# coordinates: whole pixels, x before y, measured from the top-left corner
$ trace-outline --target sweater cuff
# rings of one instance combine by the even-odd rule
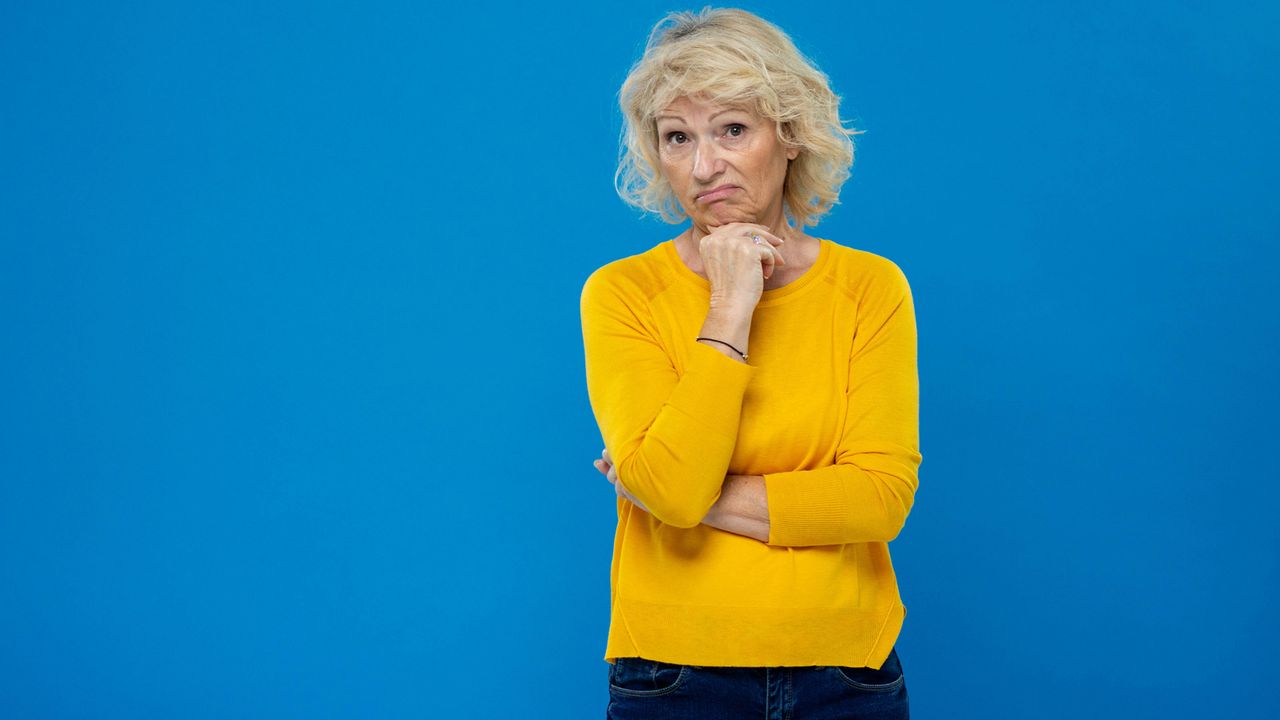
[[[846,509],[849,505],[846,485],[833,466],[816,471],[796,471],[765,474],[764,478],[770,521],[768,544],[783,546],[805,546],[825,544],[839,544],[844,533]]]

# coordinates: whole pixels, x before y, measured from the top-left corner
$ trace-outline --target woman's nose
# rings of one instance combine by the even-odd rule
[[[719,156],[714,143],[699,143],[694,152],[693,171],[695,179],[705,182],[713,177],[717,172]]]

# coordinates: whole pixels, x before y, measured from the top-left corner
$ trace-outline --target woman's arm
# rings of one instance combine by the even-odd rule
[[[665,337],[651,306],[651,289],[626,275],[628,266],[612,263],[593,273],[584,284],[581,304],[588,396],[606,447],[611,450],[618,474],[657,520],[683,529],[697,526],[715,502],[726,475],[738,434],[743,398],[755,369],[730,351],[695,339],[691,327],[687,337]],[[751,312],[734,305],[709,310],[702,330],[731,337],[726,342],[742,342],[730,331],[749,328]],[[684,355],[683,371],[676,370],[673,354]],[[667,347],[676,341],[684,347]]]
[[[766,489],[763,475],[727,475],[719,497],[700,524],[766,542],[769,538],[769,516]],[[595,466],[615,487],[616,493],[647,512],[647,508],[619,481],[606,448],[601,458],[594,461]]]
[[[773,546],[799,547],[869,542],[890,542],[900,533],[914,502],[922,456],[919,447],[919,393],[916,320],[910,286],[900,267],[882,257],[859,299],[856,329],[850,356],[846,415],[832,465],[806,470],[768,473],[764,475],[771,517],[771,536],[766,542]]]
[[[763,475],[727,475],[719,498],[704,518],[701,524],[766,542],[769,538],[770,524],[766,488]]]
[[[774,246],[784,241],[758,224],[736,222],[714,227],[697,242],[710,291],[701,328],[696,335],[687,315],[680,322],[654,310],[653,303],[667,288],[646,265],[628,259],[612,262],[594,271],[584,283],[580,301],[588,396],[606,447],[612,449],[619,474],[659,521],[682,528],[696,527],[718,499],[738,437],[744,396],[756,368],[746,363],[747,343],[755,310],[763,291],[763,279],[783,257]]]
[[[889,542],[898,535],[913,504],[922,456],[919,450],[918,395],[915,313],[910,287],[901,269],[888,263],[860,307],[860,324],[850,361],[847,415],[833,465],[813,469],[756,475],[725,475],[719,496],[700,523],[779,546],[797,547],[865,542]]]

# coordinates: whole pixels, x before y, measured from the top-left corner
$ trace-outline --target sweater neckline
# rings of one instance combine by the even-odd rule
[[[821,276],[824,272],[830,256],[830,241],[823,238],[816,238],[819,242],[819,251],[817,259],[801,276],[783,286],[763,291],[757,307],[763,307],[777,304],[796,295],[802,290],[814,283],[815,279]],[[664,241],[666,258],[678,276],[709,293],[711,288],[710,282],[687,266],[680,256],[675,243],[675,239]]]

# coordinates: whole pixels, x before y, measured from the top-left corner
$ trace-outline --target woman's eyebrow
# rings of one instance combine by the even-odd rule
[[[713,120],[720,115],[729,112],[738,111],[747,112],[747,109],[743,107],[729,107],[714,114],[708,119]],[[676,115],[664,115],[656,115],[654,120],[663,119],[676,119],[685,122],[684,118]]]

